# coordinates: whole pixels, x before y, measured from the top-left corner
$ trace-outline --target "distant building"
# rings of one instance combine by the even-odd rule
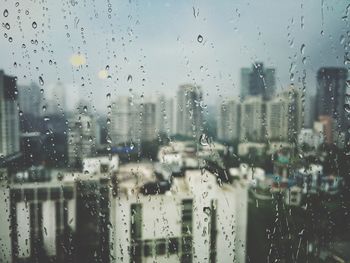
[[[82,165],[82,160],[85,158],[94,156],[96,153],[96,136],[95,119],[91,116],[87,114],[74,115],[74,116],[68,120],[68,132],[67,136],[68,142],[68,156],[69,164],[74,167],[78,167]]]
[[[292,87],[282,92],[282,93],[270,100],[266,101],[266,133],[268,138],[273,141],[286,141],[295,142],[300,131],[302,126],[303,120],[303,114],[301,98],[301,93],[297,88]]]
[[[140,112],[142,113],[142,117],[140,121],[141,123],[141,141],[153,141],[157,138],[158,134],[158,133],[156,129],[156,104],[152,102],[144,102],[140,107]]]
[[[175,132],[175,121],[174,106],[173,99],[169,98],[166,98],[166,97],[162,95],[157,98],[156,107],[156,126],[159,133],[164,133],[169,135],[173,135]]]
[[[140,140],[140,132],[139,130],[140,126],[140,122],[144,116],[140,116],[139,104],[132,99],[134,98],[121,96],[117,98],[112,108],[110,137],[113,145],[116,145],[124,143],[134,143]]]
[[[324,68],[320,68],[317,73],[317,96],[316,100],[317,110],[317,116],[329,116],[335,121],[337,129],[344,130],[346,127],[346,113],[344,109],[345,102],[346,96],[346,83],[348,75],[346,68],[326,67]]]
[[[217,129],[217,135],[218,139],[228,141],[239,140],[240,124],[240,115],[241,106],[239,102],[232,99],[232,100],[223,101],[219,106],[218,112]]]
[[[177,134],[190,137],[194,137],[198,138],[202,134],[203,128],[203,97],[202,92],[200,87],[189,84],[187,84],[179,87],[177,95]]]
[[[263,96],[264,99],[268,99],[273,96],[276,88],[275,77],[275,69],[271,68],[265,68],[262,62],[257,62],[253,64],[252,68],[241,68],[241,98],[243,99],[247,96]]]
[[[20,85],[18,88],[18,95],[19,107],[23,114],[30,115],[35,116],[33,117],[38,117],[42,114],[41,113],[42,95],[40,91],[40,87],[35,83],[32,82],[30,85]]]
[[[17,94],[16,81],[15,77],[8,76],[2,71],[0,71],[0,135],[0,156],[6,156],[11,155],[19,152],[20,150],[19,118],[19,113],[17,109]]]
[[[45,106],[46,106],[46,110],[41,113],[44,115],[56,115],[61,114],[67,111],[66,100],[66,92],[64,84],[62,82],[58,82],[53,88],[49,94],[49,97],[46,98],[47,102]]]
[[[248,97],[242,101],[241,106],[240,130],[240,141],[261,142],[264,138],[263,120],[264,114],[264,102],[261,96],[256,97]]]

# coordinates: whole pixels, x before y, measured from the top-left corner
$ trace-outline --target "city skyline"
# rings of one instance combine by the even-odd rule
[[[345,42],[341,39],[346,33],[343,29],[346,23],[342,18],[347,12],[346,1],[322,4],[314,1],[306,3],[274,3],[274,8],[266,10],[263,3],[223,2],[219,5],[205,1],[191,4],[183,2],[177,3],[177,12],[171,13],[173,2],[139,3],[135,2],[112,4],[110,13],[107,6],[96,6],[93,13],[81,3],[72,1],[64,4],[58,2],[49,7],[38,2],[29,6],[22,2],[18,7],[13,4],[4,2],[4,6],[8,11],[8,15],[1,18],[10,25],[10,30],[2,29],[7,37],[0,44],[0,54],[3,59],[0,65],[8,74],[17,76],[20,84],[27,84],[31,81],[39,82],[39,76],[44,82],[43,87],[54,86],[58,79],[66,85],[69,98],[80,96],[89,98],[97,108],[103,103],[107,93],[127,95],[130,89],[138,93],[147,92],[162,92],[174,95],[172,87],[190,82],[203,87],[205,101],[214,96],[237,96],[240,89],[239,68],[248,67],[255,61],[263,61],[267,67],[276,68],[276,83],[277,89],[288,87],[291,82],[302,89],[304,74],[307,92],[314,93],[316,89],[315,75],[318,67],[325,66],[344,66],[344,56]],[[16,21],[17,8],[27,14],[22,17],[22,21]],[[158,13],[157,18],[145,15],[148,13]],[[53,10],[62,10],[61,17]],[[179,20],[173,18],[179,15],[184,18]],[[162,64],[162,75],[157,69]],[[28,66],[29,61],[38,69]],[[5,50],[12,50],[12,55]],[[7,41],[11,36],[12,42]],[[274,50],[273,54],[267,50]]]

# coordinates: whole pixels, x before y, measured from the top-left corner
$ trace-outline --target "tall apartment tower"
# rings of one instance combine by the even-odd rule
[[[157,138],[156,125],[156,104],[152,102],[146,102],[141,105],[140,106],[140,110],[142,113],[142,119],[140,120],[141,124],[141,135],[142,133],[141,140],[144,141],[152,141],[156,139]]]
[[[246,140],[254,142],[258,142],[263,140],[264,131],[263,127],[264,107],[264,102],[262,96],[253,96],[245,99],[241,104],[241,111],[240,130],[241,128],[240,136],[240,140],[242,141]]]
[[[331,116],[336,123],[336,127],[337,125],[342,131],[346,126],[346,117],[344,109],[346,94],[347,68],[328,67],[320,68],[317,73],[317,93],[316,97],[317,113],[317,117],[322,116]]]
[[[303,115],[301,96],[301,91],[294,87],[290,87],[272,99],[266,102],[266,133],[268,138],[273,141],[283,141],[295,142],[300,131],[301,131],[303,120]]]
[[[253,64],[252,68],[241,68],[241,98],[243,99],[247,96],[263,96],[264,99],[270,99],[274,94],[276,88],[275,77],[275,68],[264,68],[263,63],[257,62]]]
[[[240,108],[241,106],[239,102],[233,99],[229,99],[231,100],[224,101],[219,105],[218,114],[217,129],[217,133],[218,139],[226,141],[230,141],[239,139],[240,123]]]
[[[189,84],[185,84],[180,86],[177,94],[177,134],[190,137],[199,137],[203,129],[202,124],[203,126],[202,95],[202,91],[200,87]]]
[[[161,133],[169,135],[173,135],[175,131],[174,128],[174,106],[173,99],[169,98],[167,98],[163,95],[162,95],[157,98],[156,105],[156,126],[159,133]]]
[[[70,164],[74,166],[81,166],[83,158],[92,157],[96,152],[96,136],[95,119],[91,116],[87,114],[80,114],[76,115],[69,119],[68,124],[68,137],[67,135],[68,143],[68,159]]]
[[[35,83],[33,82],[29,85],[23,85],[19,86],[19,93],[18,97],[20,109],[23,113],[27,115],[31,115],[35,117],[39,117],[41,113],[41,106],[42,100],[41,102],[42,96],[40,91],[40,87]]]
[[[129,143],[141,140],[140,139],[140,130],[139,132],[140,124],[141,119],[142,121],[142,116],[140,116],[139,104],[132,99],[134,98],[121,96],[122,97],[118,97],[112,108],[111,125],[111,129],[110,134],[112,142],[115,145],[123,143]]]
[[[7,156],[19,152],[20,148],[19,137],[19,114],[17,108],[17,93],[16,82],[15,78],[7,75],[2,71],[0,71],[0,155]]]

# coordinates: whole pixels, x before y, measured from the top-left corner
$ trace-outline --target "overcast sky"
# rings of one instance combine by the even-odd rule
[[[278,88],[285,88],[292,82],[301,88],[300,78],[306,75],[306,89],[312,93],[315,87],[315,77],[318,68],[324,66],[344,66],[345,47],[349,42],[349,20],[347,11],[350,7],[348,0],[324,0],[292,1],[270,0],[248,1],[187,1],[183,0],[165,1],[133,1],[84,1],[80,0],[58,1],[50,0],[20,1],[18,5],[12,0],[1,0],[1,17],[0,66],[6,73],[18,76],[18,83],[38,82],[41,75],[44,90],[55,88],[55,83],[59,80],[66,86],[68,104],[72,105],[78,98],[90,99],[97,108],[103,111],[107,106],[106,94],[110,92],[112,97],[134,93],[148,95],[164,93],[174,97],[179,83],[196,83],[204,88],[206,102],[213,104],[219,96],[238,96],[240,85],[240,67],[250,67],[254,61],[262,61],[268,67],[276,68]],[[289,78],[292,72],[295,78]]]

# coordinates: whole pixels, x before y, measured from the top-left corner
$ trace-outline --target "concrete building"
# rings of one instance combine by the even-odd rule
[[[258,142],[263,140],[264,138],[263,120],[264,116],[264,103],[262,97],[248,97],[242,101],[241,106],[240,130],[240,140],[243,141]]]
[[[177,95],[177,134],[189,137],[194,137],[198,138],[202,134],[203,128],[203,98],[201,88],[190,84],[180,85]]]
[[[12,155],[19,152],[20,148],[19,120],[19,113],[17,109],[17,93],[16,82],[15,78],[7,75],[2,71],[0,71],[0,155],[5,156]]]
[[[73,167],[77,166],[81,166],[83,158],[85,158],[94,156],[96,153],[96,136],[95,119],[91,116],[85,113],[77,114],[72,117],[68,120],[68,132],[67,136],[68,142],[68,158],[69,162]]]
[[[162,95],[157,98],[156,105],[156,126],[159,133],[164,133],[169,135],[173,135],[175,132],[175,118],[174,103],[172,98],[167,98],[163,95]]]
[[[121,166],[117,176],[119,183],[118,187],[119,191],[118,198],[112,199],[111,212],[111,219],[112,229],[110,237],[113,247],[111,254],[116,262],[245,262],[246,246],[247,208],[247,188],[244,183],[240,182],[229,184],[218,185],[215,175],[205,170],[186,170],[184,177],[174,177],[170,187],[165,188],[163,183],[156,181],[151,164],[137,164]],[[145,192],[154,194],[144,194]]]
[[[42,92],[41,94],[40,89],[40,88],[37,84],[32,82],[30,85],[20,85],[18,88],[18,99],[20,110],[24,113],[22,114],[31,115],[37,117],[41,116]]]
[[[112,105],[111,126],[110,137],[111,135],[111,141],[113,145],[116,145],[124,143],[134,143],[140,140],[141,135],[140,130],[140,122],[144,116],[140,115],[139,103],[130,97],[121,96],[117,98],[116,102]]]
[[[226,141],[231,141],[239,139],[240,125],[240,103],[232,99],[231,100],[223,101],[219,106],[218,112],[217,129],[217,135],[218,139]]]
[[[58,262],[69,261],[71,255],[69,239],[76,228],[75,200],[76,194],[73,181],[61,181],[56,178],[51,180],[47,176],[42,178],[43,180],[39,182],[37,180],[33,181],[32,170],[27,177],[19,173],[14,180],[9,182],[7,176],[2,178],[0,188],[1,194],[0,203],[0,207],[2,211],[0,230],[1,236],[0,242],[1,246],[0,253],[1,262],[48,262],[55,259]]]
[[[342,131],[347,128],[346,117],[346,113],[344,109],[345,102],[346,96],[346,83],[348,74],[346,68],[326,67],[328,68],[320,68],[317,73],[317,96],[316,100],[317,104],[317,116],[331,116],[336,123],[336,127]]]
[[[241,98],[244,99],[248,96],[263,96],[264,99],[270,99],[274,94],[276,88],[275,77],[275,69],[271,68],[265,68],[262,62],[257,62],[253,64],[252,68],[241,68]]]
[[[266,102],[266,133],[268,137],[271,141],[286,141],[290,138],[288,137],[289,125],[288,119],[289,111],[289,103],[288,98],[283,97],[276,97]]]
[[[142,112],[142,117],[140,121],[141,123],[141,141],[153,141],[157,138],[158,134],[156,127],[156,104],[152,102],[145,102],[140,105],[140,112]]]

